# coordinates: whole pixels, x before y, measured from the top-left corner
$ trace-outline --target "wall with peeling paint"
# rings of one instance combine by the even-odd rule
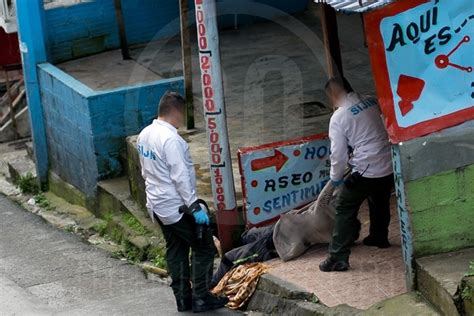
[[[409,209],[411,213],[414,243],[414,249],[416,257],[432,254],[451,251],[458,249],[474,246],[474,165],[469,165],[406,183],[407,199],[409,203]]]
[[[469,121],[461,125],[403,143],[398,145],[401,163],[401,170],[404,183],[404,192],[407,208],[410,215],[414,254],[415,257],[451,251],[474,246],[474,121]]]

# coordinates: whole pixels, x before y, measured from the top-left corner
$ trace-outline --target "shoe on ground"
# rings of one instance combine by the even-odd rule
[[[327,258],[327,259],[320,263],[319,267],[320,271],[324,272],[341,271],[346,271],[348,270],[350,266],[347,260],[337,260],[330,257]]]
[[[207,295],[201,298],[194,298],[192,304],[192,312],[197,313],[212,310],[219,309],[225,306],[229,301],[227,297],[219,297],[209,294],[207,294]]]
[[[182,299],[178,299],[176,300],[177,308],[178,312],[183,312],[192,310],[192,298],[190,297],[188,298]]]
[[[378,239],[370,235],[363,239],[363,244],[367,246],[376,247],[384,249],[385,248],[389,248],[391,245],[388,240],[389,239]]]

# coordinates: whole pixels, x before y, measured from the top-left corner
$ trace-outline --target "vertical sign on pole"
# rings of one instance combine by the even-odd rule
[[[202,93],[205,123],[207,132],[213,197],[217,213],[217,220],[219,236],[222,245],[225,250],[232,248],[234,233],[240,225],[239,214],[236,207],[236,200],[227,128],[221,65],[215,0],[195,0],[195,5],[200,68],[201,72]]]
[[[392,145],[392,157],[395,180],[395,188],[397,199],[397,208],[399,216],[402,246],[405,265],[407,289],[411,291],[414,287],[414,275],[415,273],[413,267],[413,241],[410,217],[407,206],[405,195],[404,183],[402,173],[399,145]]]

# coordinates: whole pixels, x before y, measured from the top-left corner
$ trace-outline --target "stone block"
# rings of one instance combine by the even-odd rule
[[[127,167],[127,171],[129,178],[129,183],[131,195],[134,200],[139,204],[142,209],[146,210],[146,200],[145,183],[143,178],[141,174],[141,170],[138,152],[136,146],[137,136],[131,136],[126,138],[127,148],[127,156],[128,162]]]
[[[472,120],[459,125],[437,132],[427,136],[417,138],[403,143],[399,145],[404,181],[411,181],[465,166],[474,164],[474,156],[468,148],[474,148],[474,121]]]
[[[80,206],[86,208],[87,206],[87,200],[85,195],[79,190],[59,177],[59,176],[52,171],[50,171],[49,176],[49,191],[71,204]]]
[[[456,303],[457,299],[456,296],[461,285],[462,280],[469,267],[470,262],[474,257],[474,248],[470,248],[464,250],[416,259],[417,283],[418,289],[424,297],[440,310],[444,315],[458,315],[459,313]]]

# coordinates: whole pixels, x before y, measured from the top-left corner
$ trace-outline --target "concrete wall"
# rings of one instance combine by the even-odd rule
[[[54,63],[100,52],[110,49],[118,47],[119,43],[113,0],[98,0],[73,5],[63,6],[45,10],[46,27],[49,53],[49,61]]]
[[[46,9],[45,14],[49,56],[49,62],[56,63],[120,47],[113,0],[97,0],[89,2],[83,2],[78,4],[55,7]],[[122,0],[127,37],[129,44],[145,43],[153,39],[164,38],[179,34],[179,11],[178,0]],[[307,0],[297,0],[290,2],[282,0],[275,1],[265,0],[254,1],[259,2],[289,13],[299,12],[306,8]],[[225,27],[233,26],[235,22],[235,15],[227,15],[220,18],[220,24]],[[248,16],[242,15],[237,17],[237,24],[247,24],[259,20]],[[245,0],[232,3],[237,4],[237,8],[245,8]],[[190,0],[190,7],[193,7],[193,1]]]
[[[50,159],[50,167],[56,174],[88,195],[92,195],[98,173],[94,148],[91,121],[87,97],[92,91],[50,64],[41,64],[39,71],[39,76],[48,148]]]
[[[398,146],[401,159],[401,170],[403,175],[406,204],[410,216],[414,253],[415,257],[451,251],[458,249],[474,246],[474,155],[472,154],[474,146],[474,121],[469,121],[459,126],[447,129],[431,135],[406,142]]]
[[[152,82],[145,85],[130,86],[119,89],[100,91],[94,91],[81,83],[51,64],[46,63],[39,66],[39,76],[51,169],[64,180],[72,184],[87,196],[92,198],[95,194],[96,184],[101,179],[117,175],[122,172],[123,168],[119,159],[120,152],[125,149],[125,137],[137,133],[144,127],[149,124],[156,115],[158,101],[165,90],[183,91],[183,81],[182,77]]]
[[[100,179],[116,176],[123,171],[119,158],[120,152],[126,150],[125,137],[139,133],[144,127],[150,124],[157,114],[157,106],[161,97],[166,90],[171,90],[183,93],[184,89],[182,77],[162,80],[148,84],[122,88],[99,93],[89,98],[90,116],[91,115],[93,139]]]

